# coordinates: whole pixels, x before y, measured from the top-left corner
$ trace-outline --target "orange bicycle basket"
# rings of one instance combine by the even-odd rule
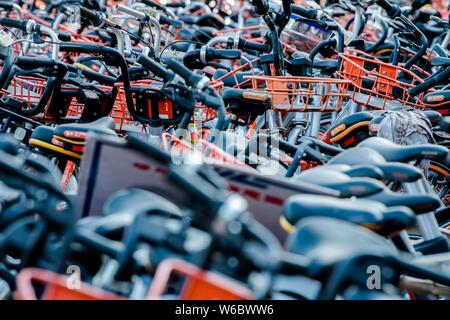
[[[44,285],[45,287],[41,300],[116,300],[125,299],[114,294],[94,287],[81,282],[79,288],[75,289],[69,288],[68,284],[69,282],[68,277],[49,271],[37,268],[27,268],[22,270],[21,270],[16,279],[17,287],[14,295],[16,300],[38,300],[33,284],[33,283],[37,282]]]
[[[316,112],[339,111],[342,107],[344,99],[349,98],[348,89],[351,83],[350,81],[341,79],[304,77],[286,76],[250,76],[247,78],[251,80],[253,89],[266,92],[271,96],[272,105],[272,109],[282,112]]]
[[[203,270],[194,265],[180,259],[169,258],[160,263],[157,269],[147,296],[150,299],[160,299],[164,294],[171,276],[175,275],[184,277],[185,281],[180,293],[178,299],[183,300],[251,300],[254,296],[252,291],[234,280],[213,272]]]
[[[378,109],[382,110],[388,107],[405,106],[409,106],[417,108],[424,108],[423,97],[426,93],[422,93],[416,97],[409,96],[408,91],[411,88],[416,86],[423,81],[416,73],[399,66],[396,66],[373,59],[358,56],[347,53],[338,54],[342,60],[338,74],[341,79],[351,81],[352,85],[350,89],[351,95],[351,99],[355,102],[371,109]],[[413,70],[426,76],[425,72],[417,67],[413,66]]]

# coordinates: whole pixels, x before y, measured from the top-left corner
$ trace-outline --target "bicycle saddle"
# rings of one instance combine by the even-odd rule
[[[450,116],[445,116],[447,117],[443,117],[441,121],[439,122],[438,126],[440,131],[447,132],[445,133],[450,133]]]
[[[384,186],[380,181],[364,178],[351,178],[345,174],[340,172],[334,171],[326,166],[325,167],[321,167],[310,169],[295,177],[296,180],[302,181],[330,188],[339,191],[341,197],[345,198],[354,196],[357,197],[363,197],[378,193],[384,190]]]
[[[383,156],[387,161],[398,162],[409,162],[415,160],[419,161],[427,159],[437,161],[445,164],[450,162],[450,157],[448,149],[438,145],[428,144],[418,145],[402,146],[383,138],[377,137],[372,137],[361,142],[359,146],[373,149]]]
[[[433,127],[437,126],[442,121],[443,117],[440,113],[434,110],[427,110],[423,111],[423,113],[428,119]]]
[[[424,194],[401,194],[393,192],[386,188],[383,192],[378,193],[367,196],[366,199],[377,201],[383,204],[388,207],[399,206],[404,206],[410,208],[415,214],[419,214],[431,212],[438,209],[441,204],[439,200],[436,196]]]
[[[426,105],[437,109],[439,108],[443,108],[444,110],[448,110],[448,107],[450,103],[450,90],[440,90],[438,91],[430,92],[423,97],[423,100]]]
[[[326,167],[322,167],[336,172],[340,172],[352,178],[370,178],[378,180],[383,180],[384,176],[383,171],[377,167],[373,165],[367,164],[352,166],[345,164],[331,164],[327,163]],[[307,170],[313,170],[315,168]]]
[[[117,135],[113,129],[115,127],[115,123],[113,119],[109,117],[104,117],[91,123],[81,124],[77,123],[71,124],[63,124],[55,127],[41,126],[37,127],[33,132],[29,140],[30,145],[40,149],[40,150],[49,155],[56,156],[60,156],[69,160],[76,162],[80,160],[84,151],[85,140],[88,132],[92,132],[110,135]]]
[[[307,217],[328,217],[342,220],[366,227],[383,235],[387,235],[394,232],[400,231],[415,224],[415,217],[409,208],[403,207],[394,207],[388,208],[379,202],[362,199],[355,200],[351,199],[340,199],[324,196],[296,195],[287,199],[283,211],[283,215],[285,219],[291,226],[296,225],[297,222]]]
[[[396,256],[398,251],[388,240],[368,230],[348,222],[337,219],[326,217],[308,217],[299,222],[296,226],[296,231],[289,236],[286,245],[287,249],[293,253],[308,257],[310,261],[311,276],[319,277],[331,269],[332,267],[341,262],[362,254],[369,254],[380,257],[389,257]]]
[[[62,124],[55,127],[55,135],[64,137],[71,134],[67,133],[73,131],[80,132],[92,132],[102,134],[112,135],[116,135],[115,131],[115,122],[113,118],[109,117],[104,117],[89,123],[78,123]],[[78,139],[72,136],[71,138]]]
[[[160,211],[166,211],[175,212],[179,211],[179,215],[181,216],[181,212],[176,205],[164,198],[156,194],[146,190],[135,188],[129,188],[131,189],[120,190],[108,197],[103,207],[103,215],[111,215],[120,214],[128,212],[138,212],[144,207],[148,207],[150,206],[160,208]]]
[[[363,177],[370,178],[378,180],[380,180],[384,179],[384,175],[383,171],[379,168],[375,166],[371,165],[359,165],[351,167],[347,169],[342,171],[342,172],[351,177]]]
[[[53,156],[66,155],[70,157],[73,157],[79,160],[81,158],[78,154],[66,151],[60,146],[53,144],[53,140],[54,128],[42,125],[44,126],[38,126],[33,132],[29,140],[29,144],[34,147],[39,149],[42,152],[48,155]]]
[[[418,168],[402,163],[387,163],[383,157],[377,151],[364,147],[358,147],[347,149],[331,159],[327,164],[346,164],[351,166],[356,165],[366,164],[375,166],[381,170],[385,178],[390,181],[411,182],[418,180],[421,176],[421,172]]]
[[[247,89],[227,88],[222,89],[222,96],[225,103],[231,110],[232,113],[238,115],[245,115],[249,114],[256,115],[261,115],[268,109],[270,105],[271,99],[270,95],[266,94],[267,93]]]
[[[331,143],[338,144],[345,148],[348,148],[356,145],[360,142],[369,137],[369,133],[368,128],[370,122],[374,117],[373,113],[367,112],[358,112],[343,118],[334,123],[327,132],[327,138]]]

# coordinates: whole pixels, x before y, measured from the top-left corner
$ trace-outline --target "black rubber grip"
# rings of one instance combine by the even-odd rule
[[[97,25],[101,24],[101,18],[100,14],[94,11],[87,9],[83,7],[80,7],[79,10],[80,15],[84,18],[90,21],[93,25]]]
[[[7,27],[21,29],[19,30],[25,31],[28,23],[28,20],[19,20],[7,18],[0,18],[0,24]]]
[[[25,70],[30,70],[42,67],[46,68],[51,67],[53,67],[56,63],[53,59],[37,57],[22,56],[18,57],[17,57],[15,62],[18,67]]]
[[[226,49],[219,49],[207,48],[206,57],[208,59],[240,59],[241,55],[241,51],[240,50]]]
[[[116,78],[114,77],[108,76],[92,70],[78,67],[71,65],[67,65],[69,71],[72,72],[76,73],[80,72],[85,77],[98,82],[109,86],[113,86],[116,82]]]
[[[58,31],[57,33],[58,37],[59,40],[62,41],[68,42],[71,41],[71,37],[70,33]]]
[[[162,11],[166,11],[165,7],[162,5],[154,1],[150,0],[142,0],[142,4],[143,3],[151,7],[153,7],[158,9]]]
[[[183,22],[182,21],[170,18],[165,15],[161,14],[160,17],[160,23],[163,24],[167,24],[172,26],[178,29],[182,28],[183,24]]]
[[[167,67],[179,75],[179,76],[185,80],[186,84],[187,84],[195,88],[198,84],[203,78],[204,77],[194,74],[193,72],[177,61],[173,59],[167,59],[166,63]]]
[[[205,92],[200,93],[202,94],[198,94],[197,99],[203,103],[206,106],[217,110],[217,109],[221,108],[222,104],[217,97],[211,95]]]
[[[155,75],[163,79],[167,82],[174,78],[174,73],[166,69],[161,65],[153,60],[147,56],[143,55],[142,55],[138,58],[137,62],[149,70]]]
[[[182,8],[186,7],[186,3],[184,2],[176,2],[172,3],[167,3],[165,6],[169,8]]]
[[[11,10],[13,8],[13,4],[15,3],[12,2],[0,1],[0,7],[5,9],[7,10]]]
[[[70,42],[61,42],[60,45],[60,51],[67,52],[87,53],[88,54],[98,54],[103,52],[105,47],[99,45],[89,44]]]
[[[450,77],[450,67],[447,67],[446,69],[428,78],[422,83],[410,89],[408,92],[411,97],[414,97],[427,90],[437,85],[442,84],[446,84],[446,83]]]
[[[387,0],[376,0],[376,2],[380,7],[384,9],[389,17],[394,18],[400,15],[401,14],[401,10],[399,6],[392,4]]]
[[[267,14],[268,10],[269,10],[269,6],[266,0],[252,0],[251,3],[255,8],[255,13],[259,15],[263,15]]]
[[[261,43],[249,41],[242,38],[239,38],[239,41],[238,48],[242,50],[248,49],[246,50],[252,50],[260,52],[268,52],[271,50],[270,49],[269,45]]]
[[[292,13],[308,19],[316,19],[318,15],[318,11],[313,9],[308,9],[298,5],[291,5],[291,9]]]

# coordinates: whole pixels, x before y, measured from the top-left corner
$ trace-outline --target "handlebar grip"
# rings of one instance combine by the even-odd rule
[[[207,53],[207,58],[216,59],[239,59],[241,56],[241,52],[240,50],[226,49],[212,49],[212,47],[210,51],[209,49]]]
[[[137,61],[137,62],[152,72],[157,76],[161,78],[166,82],[167,82],[173,79],[174,75],[171,71],[167,70],[161,65],[148,57],[144,55],[140,55]]]
[[[392,4],[387,0],[376,0],[377,5],[384,9],[389,17],[394,18],[400,15],[401,14],[401,10],[399,6],[397,5]]]
[[[173,19],[170,18],[165,15],[161,14],[160,17],[160,23],[163,24],[168,24],[178,29],[182,28],[183,24],[183,22],[179,20]]]
[[[209,85],[209,80],[205,77],[194,74],[193,72],[177,61],[173,59],[167,59],[166,63],[167,67],[176,73],[182,78],[186,81],[186,84],[199,89],[203,89]]]
[[[151,7],[153,7],[162,11],[166,11],[165,7],[158,3],[152,0],[142,0],[142,4],[143,3]]]
[[[167,3],[165,6],[169,8],[184,8],[186,7],[186,3],[184,2],[176,2],[172,3]]]
[[[314,9],[309,9],[301,7],[303,6],[296,5],[292,4],[294,5],[291,5],[291,9],[292,13],[300,16],[305,18],[312,19],[316,19],[318,16],[318,11]]]
[[[202,92],[202,94],[197,97],[204,105],[217,110],[222,107],[222,103],[218,100],[219,98],[204,92]]]
[[[102,21],[100,14],[94,11],[87,9],[83,7],[80,7],[79,10],[80,15],[84,18],[90,21],[93,25],[97,25],[101,24],[101,19]]]
[[[264,15],[268,13],[269,7],[268,2],[265,0],[252,0],[251,3],[255,8],[255,13],[259,15]]]
[[[58,39],[61,41],[63,41],[67,42],[71,41],[71,37],[70,33],[64,32],[57,32],[58,36]]]
[[[8,18],[0,18],[0,24],[5,26],[7,27],[16,28],[26,32],[27,27],[29,20],[19,20]]]
[[[416,86],[410,89],[408,92],[411,97],[414,97],[427,90],[441,83],[442,83],[450,78],[450,67],[447,67],[446,69],[430,77],[423,82]]]
[[[35,69],[41,67],[47,68],[48,67],[52,67],[55,65],[55,61],[52,59],[37,57],[21,56],[16,58],[15,64],[22,69],[26,70],[30,70]]]
[[[242,38],[240,38],[238,48],[242,50],[246,49],[261,52],[268,52],[271,50],[270,49],[269,45],[261,43],[249,41]]]
[[[13,8],[14,2],[12,2],[0,1],[0,7],[5,9],[7,10],[11,10]]]

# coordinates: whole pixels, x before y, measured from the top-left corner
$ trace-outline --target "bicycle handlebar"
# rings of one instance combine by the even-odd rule
[[[270,46],[266,44],[250,41],[238,36],[238,37],[234,38],[230,37],[228,41],[230,47],[235,47],[242,50],[252,50],[260,52],[269,52],[270,50]]]
[[[0,24],[6,26],[6,27],[15,28],[19,29],[25,32],[27,32],[27,27],[31,21],[32,20],[17,20],[9,18],[0,18]]]
[[[209,85],[209,81],[206,77],[194,74],[193,72],[177,61],[173,59],[167,59],[166,63],[167,67],[176,73],[183,78],[186,82],[186,84],[201,90],[205,88]]]
[[[252,0],[251,3],[255,8],[255,13],[261,16],[266,15],[269,9],[269,5],[267,1],[265,0]]]
[[[55,66],[57,62],[55,60],[46,58],[36,57],[24,56],[21,56],[17,57],[15,62],[18,67],[25,70],[32,70],[40,67],[49,68]]]
[[[424,82],[410,89],[409,90],[408,92],[411,97],[414,97],[437,85],[442,83],[450,78],[450,67],[447,67],[447,68],[440,72],[427,78]]]
[[[378,5],[379,6],[385,10],[387,14],[390,18],[394,18],[400,16],[401,14],[401,10],[399,6],[391,3],[387,0],[376,0],[376,2]]]
[[[178,29],[182,28],[183,24],[183,22],[182,21],[170,18],[163,14],[160,14],[160,19],[159,19],[161,24],[167,24],[172,26]]]
[[[310,9],[304,8],[301,6],[292,4],[291,6],[291,10],[294,14],[310,19],[314,19],[314,20],[318,18],[318,11],[314,9]]]
[[[136,62],[140,63],[143,66],[151,71],[157,76],[161,78],[166,82],[167,82],[171,81],[174,77],[176,75],[172,72],[166,69],[161,65],[155,61],[144,55],[140,55]]]

